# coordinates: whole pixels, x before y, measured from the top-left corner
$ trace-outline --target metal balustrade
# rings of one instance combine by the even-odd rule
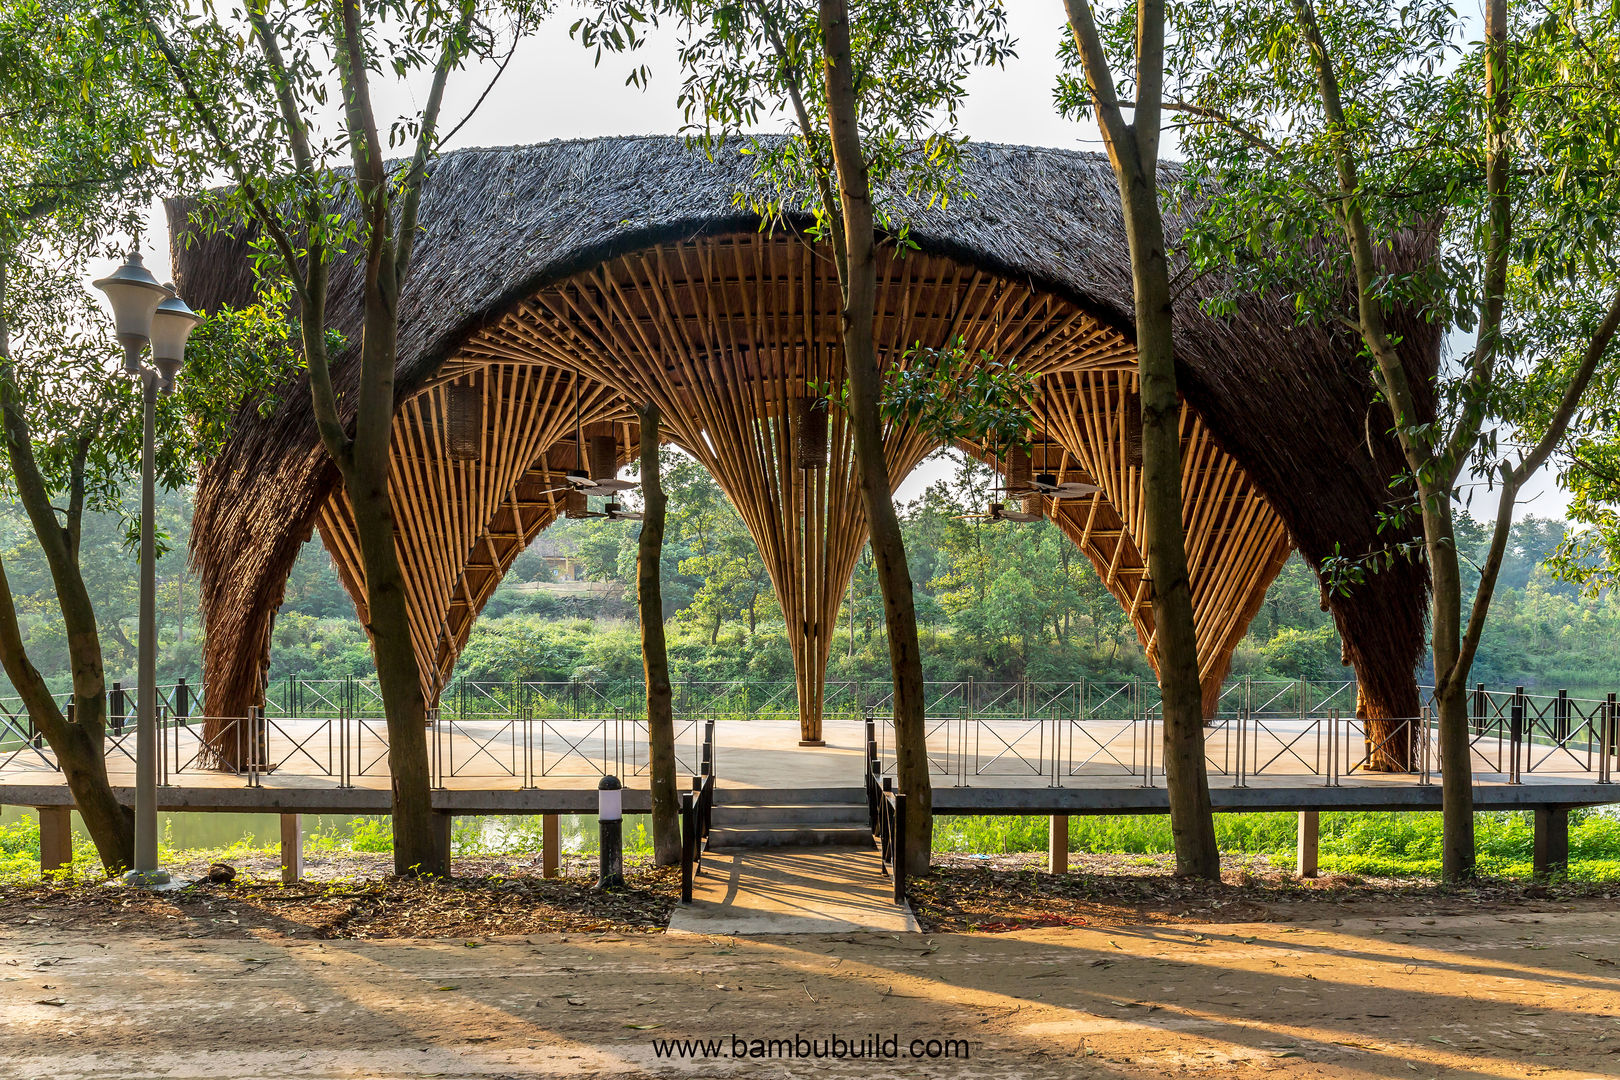
[[[925,683],[927,757],[931,774],[954,785],[1003,782],[1060,786],[1129,778],[1149,787],[1163,781],[1158,688],[1148,680],[1014,683],[964,680]],[[526,787],[545,777],[641,776],[648,770],[648,739],[640,683],[571,682],[456,683],[430,718],[429,745],[435,784],[463,779]],[[1205,725],[1206,767],[1213,782],[1242,786],[1261,777],[1333,785],[1349,779],[1404,778],[1425,785],[1439,775],[1439,743],[1430,690],[1421,716],[1372,722],[1354,718],[1355,684],[1239,678],[1224,687],[1216,715]],[[224,761],[242,762],[240,773],[250,785],[276,773],[330,780],[341,786],[387,774],[388,731],[374,685],[358,679],[288,680],[279,684],[266,707],[246,717],[212,718],[191,713],[197,697],[184,680],[159,688],[161,776],[216,771]],[[1586,698],[1475,687],[1468,696],[1471,763],[1481,777],[1513,784],[1543,776],[1609,784],[1620,744],[1620,712],[1614,696]],[[796,689],[784,683],[688,682],[676,684],[678,769],[698,772],[703,730],[717,722],[795,718]],[[9,774],[58,772],[55,756],[17,698],[0,698],[0,768]],[[879,716],[882,768],[893,771],[892,691],[887,684],[828,683],[828,722]],[[108,694],[106,757],[120,767],[134,762],[134,696],[116,684]]]
[[[1206,768],[1213,782],[1244,788],[1258,778],[1337,787],[1348,779],[1436,783],[1440,772],[1438,724],[1431,709],[1419,717],[1369,721],[1331,709],[1316,715],[1286,715],[1244,711],[1205,723]],[[928,717],[930,774],[958,786],[969,786],[979,777],[1044,777],[1048,786],[1081,786],[1105,778],[1133,777],[1144,787],[1163,783],[1162,719],[1151,713],[1141,716]],[[1535,776],[1604,784],[1612,782],[1620,745],[1620,711],[1613,702],[1566,699],[1542,712],[1530,705],[1499,723],[1492,721],[1471,733],[1472,765],[1479,778],[1514,784]],[[880,775],[894,775],[894,729],[891,715],[874,716]],[[1407,768],[1389,767],[1404,756]]]

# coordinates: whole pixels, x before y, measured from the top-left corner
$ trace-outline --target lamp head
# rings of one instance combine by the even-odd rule
[[[171,294],[145,268],[138,250],[132,250],[124,264],[110,275],[92,282],[94,286],[106,294],[113,310],[115,332],[125,348],[125,371],[132,373],[138,372],[140,351],[150,339],[154,314],[160,303]]]
[[[186,343],[195,326],[203,320],[172,292],[171,285],[169,295],[158,304],[151,320],[151,339],[153,363],[161,375],[160,387],[166,394],[173,391],[175,377],[184,361]]]
[[[599,821],[617,821],[622,819],[622,784],[616,776],[608,774],[603,776],[598,785],[599,807]]]

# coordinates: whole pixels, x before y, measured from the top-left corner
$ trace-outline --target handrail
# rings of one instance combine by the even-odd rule
[[[714,754],[714,719],[705,721],[703,742],[701,752],[701,775],[692,777],[692,790],[681,794],[680,809],[681,852],[681,904],[692,904],[694,876],[701,872],[701,859],[710,834],[716,777],[713,770]]]
[[[906,796],[894,790],[892,778],[881,777],[881,761],[878,748],[875,717],[872,710],[868,710],[864,720],[866,741],[866,766],[864,776],[870,826],[879,852],[881,870],[892,878],[894,903],[903,903],[906,898]]]
[[[879,799],[875,837],[880,855],[882,871],[890,877],[893,885],[893,900],[897,905],[906,901],[906,796],[901,792],[894,790],[892,778],[884,778]]]

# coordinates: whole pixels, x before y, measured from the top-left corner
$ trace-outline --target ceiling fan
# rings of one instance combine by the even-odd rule
[[[1060,481],[1057,472],[1052,469],[1048,457],[1051,440],[1043,430],[1042,435],[1040,472],[1022,479],[1013,476],[1014,470],[1009,467],[1006,488],[997,489],[1011,495],[1040,495],[1053,500],[1084,497],[1102,491],[1096,483],[1077,481]],[[1044,379],[1040,388],[1044,415],[1045,411],[1046,389]]]
[[[610,520],[626,520],[637,521],[644,520],[644,512],[625,509],[616,500],[606,503],[600,515]]]
[[[565,486],[551,491],[575,491],[589,495],[610,496],[637,488],[637,483],[619,479],[614,475],[617,443],[613,436],[593,437],[593,442],[598,443],[594,470],[587,467],[586,441],[583,435],[580,377],[577,369],[572,372],[576,435],[576,465],[564,473]],[[593,472],[603,474],[594,477]]]
[[[988,504],[988,512],[981,514],[958,515],[958,520],[981,520],[993,522],[1003,521],[1015,523],[1028,523],[1042,520],[1042,515],[1035,512],[1008,509],[1003,503],[993,501]]]

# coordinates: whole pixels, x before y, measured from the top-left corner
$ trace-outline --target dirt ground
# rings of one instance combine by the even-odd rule
[[[731,1076],[1060,1077],[1142,1078],[1167,1076],[1585,1078],[1620,1074],[1620,912],[1518,908],[1466,913],[1207,924],[1117,921],[990,934],[824,935],[756,939],[634,934],[554,934],[457,940],[311,940],[257,928],[247,937],[192,939],[172,923],[169,933],[14,923],[0,928],[0,1078],[162,1078]],[[858,1040],[896,1036],[894,1059],[737,1059],[728,1055],[758,1039]],[[695,1061],[660,1058],[655,1039],[716,1039],[718,1055]],[[967,1040],[950,1060],[929,1060],[930,1041]]]
[[[187,938],[460,938],[550,932],[662,933],[679,896],[679,870],[643,862],[627,866],[627,889],[610,893],[595,891],[595,865],[577,857],[564,863],[564,877],[545,880],[535,866],[506,859],[462,860],[455,879],[411,881],[387,876],[387,864],[374,856],[362,864],[343,863],[357,873],[333,875],[283,887],[279,878],[242,872],[229,884],[200,883],[173,892],[155,893],[96,884],[0,886],[0,927],[176,935]],[[191,881],[209,868],[204,864],[180,868],[180,876]]]

